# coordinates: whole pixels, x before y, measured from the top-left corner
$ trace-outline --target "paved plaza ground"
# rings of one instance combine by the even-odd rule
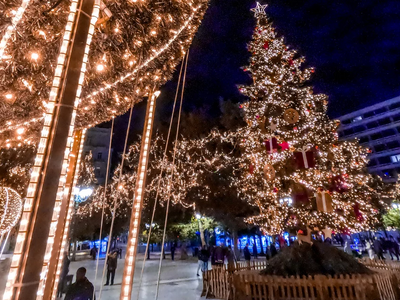
[[[202,287],[202,282],[201,277],[197,277],[196,273],[197,269],[197,260],[193,258],[186,260],[179,260],[179,254],[174,262],[168,257],[163,261],[159,291],[159,300],[179,299],[180,300],[196,300],[200,299]],[[137,258],[135,273],[133,293],[132,300],[151,300],[155,299],[155,295],[159,265],[159,260],[160,254],[151,254],[151,260],[146,261],[140,292],[140,298],[138,298],[138,294],[139,280],[143,263],[143,254],[139,254]],[[88,271],[87,276],[90,281],[95,284],[97,300],[99,300],[99,293],[100,285],[103,285],[101,300],[111,300],[118,299],[121,287],[124,259],[119,259],[118,264],[115,281],[113,286],[104,286],[105,280],[101,283],[101,278],[104,264],[104,260],[100,260],[98,279],[94,282],[95,272],[95,266],[96,262],[92,260],[77,261],[70,264],[70,274],[74,274],[79,267],[85,267]]]
[[[172,299],[187,300],[197,300],[201,299],[202,279],[196,275],[197,267],[197,259],[190,257],[186,260],[179,260],[180,256],[178,253],[173,262],[169,256],[163,261],[159,291],[159,300],[168,300]],[[105,280],[101,283],[101,278],[104,264],[104,260],[100,260],[97,280],[94,281],[96,261],[88,259],[72,262],[71,261],[69,274],[74,274],[74,282],[76,270],[80,267],[85,267],[87,270],[87,278],[95,285],[96,291],[96,300],[114,300],[118,300],[121,286],[124,261],[124,259],[118,259],[118,265],[116,273],[115,281],[113,286],[104,286]],[[160,254],[152,253],[151,259],[146,262],[139,299],[138,294],[139,280],[143,262],[143,254],[138,254],[135,271],[134,286],[132,300],[154,300],[156,288]],[[2,296],[8,271],[3,262],[0,277],[0,300]],[[102,286],[102,292],[101,299],[99,297],[100,286]]]

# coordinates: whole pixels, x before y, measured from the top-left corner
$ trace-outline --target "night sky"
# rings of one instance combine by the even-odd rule
[[[286,44],[306,58],[306,66],[316,67],[316,72],[311,82],[314,87],[315,92],[327,94],[330,98],[329,115],[334,118],[366,106],[400,95],[400,1],[387,0],[260,0],[261,4],[268,4],[266,13],[273,22],[278,34],[285,37]],[[219,115],[218,102],[219,97],[237,102],[243,100],[235,85],[249,83],[249,76],[242,71],[241,67],[246,65],[250,54],[246,51],[246,45],[251,39],[255,23],[255,19],[250,9],[255,6],[255,0],[211,0],[209,8],[194,40],[190,51],[184,107],[186,111],[201,107],[207,107],[211,117]],[[174,95],[178,73],[173,80],[164,86],[159,100],[157,113],[159,118],[166,118],[169,114]],[[140,130],[144,108],[144,103],[135,107],[134,128]],[[119,119],[120,124],[127,123],[127,116]]]

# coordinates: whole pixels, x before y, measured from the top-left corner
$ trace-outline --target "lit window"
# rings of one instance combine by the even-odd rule
[[[362,116],[358,116],[354,118],[353,121],[354,122],[361,121],[363,119]]]
[[[392,156],[391,157],[391,161],[394,163],[400,162],[400,154]]]

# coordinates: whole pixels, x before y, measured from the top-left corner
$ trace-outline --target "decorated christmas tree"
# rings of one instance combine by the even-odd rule
[[[358,142],[340,142],[336,131],[340,122],[330,120],[326,113],[328,101],[326,95],[313,93],[313,89],[306,84],[314,72],[313,68],[303,68],[304,59],[286,45],[283,38],[279,37],[265,13],[265,6],[258,3],[254,10],[257,23],[252,40],[247,49],[252,53],[249,66],[244,69],[254,79],[250,86],[241,86],[240,91],[250,100],[242,105],[247,125],[234,133],[238,137],[242,154],[239,159],[242,172],[234,183],[241,195],[260,209],[260,214],[247,220],[260,226],[269,234],[278,234],[285,230],[297,230],[309,228],[319,230],[326,228],[340,231],[367,230],[378,222],[379,209],[385,195],[382,184],[366,172],[367,150],[359,146]]]

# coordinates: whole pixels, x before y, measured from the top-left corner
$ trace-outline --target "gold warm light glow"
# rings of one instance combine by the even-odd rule
[[[146,184],[146,176],[151,144],[151,136],[153,127],[156,102],[156,100],[161,93],[158,91],[153,94],[149,100],[145,124],[144,133],[142,142],[141,153],[139,161],[137,177],[131,216],[130,227],[128,235],[128,239],[127,250],[124,268],[124,273],[121,288],[120,300],[129,300],[131,297],[133,283],[134,269],[136,256],[136,252],[138,244],[140,220],[141,216],[141,211],[143,204],[144,193]]]
[[[106,1],[102,4],[101,17],[107,20],[97,25],[93,44],[89,50],[86,81],[82,83],[81,97],[75,125],[77,129],[88,128],[108,120],[127,111],[133,102],[139,102],[147,93],[150,87],[160,86],[170,79],[177,65],[190,45],[207,7],[208,0],[171,1],[148,0],[150,1]],[[54,73],[53,67],[62,57],[57,58],[58,48],[58,36],[62,35],[68,17],[66,3],[62,2],[54,8],[35,2],[24,0],[13,19],[13,24],[19,24],[18,36],[22,37],[15,40],[8,38],[16,33],[12,26],[0,44],[0,53],[4,50],[4,57],[11,58],[0,62],[9,73],[3,75],[7,82],[3,84],[3,89],[14,94],[17,103],[29,103],[29,114],[21,114],[14,110],[11,103],[7,103],[10,114],[0,117],[0,132],[4,138],[0,142],[0,147],[7,145],[16,149],[20,145],[33,144],[39,141],[40,127],[46,107],[42,102],[46,96],[52,97],[52,92],[48,90],[47,83]],[[24,18],[28,20],[36,17],[43,10],[52,12],[46,13],[46,24],[25,22],[20,22],[20,13],[24,13]],[[143,31],[142,19],[132,23],[138,12],[144,21],[151,20],[155,24],[148,30]],[[23,126],[27,129],[23,138],[17,139],[11,130]],[[22,64],[26,70],[21,79],[16,77],[12,71]],[[20,55],[21,49],[28,49],[34,44],[36,49],[30,49],[27,60]],[[135,89],[139,90],[136,94],[131,94],[132,82],[141,82]],[[26,93],[27,89],[31,91],[41,91],[36,93]],[[60,70],[55,69],[56,75],[60,76]],[[157,79],[151,75],[159,72]],[[128,42],[122,42],[125,37]],[[64,43],[61,48],[68,46]],[[116,98],[120,99],[117,105]]]
[[[48,141],[50,128],[53,118],[57,95],[60,87],[61,78],[65,63],[68,45],[71,41],[72,35],[73,23],[77,12],[78,0],[72,0],[70,7],[68,20],[66,24],[62,42],[61,50],[58,59],[58,63],[55,69],[54,77],[49,99],[45,106],[46,110],[44,118],[44,122],[36,157],[30,181],[24,206],[15,249],[12,260],[5,292],[3,296],[4,300],[12,299],[14,292],[13,288],[20,265],[20,261],[23,255],[22,251],[27,236],[27,232],[33,209],[33,205],[37,187],[40,171],[44,163],[43,159]],[[44,286],[47,275],[48,266],[54,241],[54,236],[57,225],[59,212],[64,193],[63,192],[67,170],[69,152],[72,141],[72,137],[74,120],[72,119],[69,139],[65,153],[63,165],[59,183],[59,191],[56,198],[52,222],[47,240],[47,244],[42,271],[40,276],[41,280],[37,294],[37,299],[42,299]],[[85,64],[87,61],[87,55],[92,36],[94,32],[94,28],[99,12],[99,0],[96,0],[91,22],[84,61],[81,72],[79,89],[75,103],[75,110],[79,102],[81,87],[84,78]],[[23,128],[17,129],[22,130]]]
[[[257,22],[252,41],[247,47],[252,54],[249,65],[243,69],[254,79],[252,85],[239,87],[240,92],[248,98],[248,102],[240,104],[247,126],[227,132],[214,131],[207,137],[196,140],[181,139],[178,146],[177,164],[165,166],[166,174],[161,185],[160,197],[165,200],[170,188],[173,202],[191,206],[192,199],[187,199],[188,192],[198,191],[193,196],[207,200],[212,190],[201,182],[201,177],[210,174],[218,174],[229,166],[229,175],[226,175],[232,189],[237,191],[237,198],[245,200],[259,210],[259,214],[245,220],[249,223],[260,226],[266,234],[279,234],[286,230],[295,230],[306,227],[320,230],[326,228],[343,232],[367,231],[377,225],[380,211],[386,207],[385,203],[389,197],[389,190],[380,179],[369,175],[366,170],[368,150],[361,147],[357,141],[339,141],[337,133],[338,121],[330,120],[327,114],[327,96],[322,94],[314,94],[313,89],[307,83],[314,72],[314,68],[305,68],[303,64],[305,59],[286,45],[283,38],[279,37],[265,13],[265,5],[258,4],[254,10]],[[148,190],[155,191],[156,185],[151,182]],[[240,151],[240,155],[234,155],[234,151]],[[170,178],[168,174],[174,174],[174,179]]]

